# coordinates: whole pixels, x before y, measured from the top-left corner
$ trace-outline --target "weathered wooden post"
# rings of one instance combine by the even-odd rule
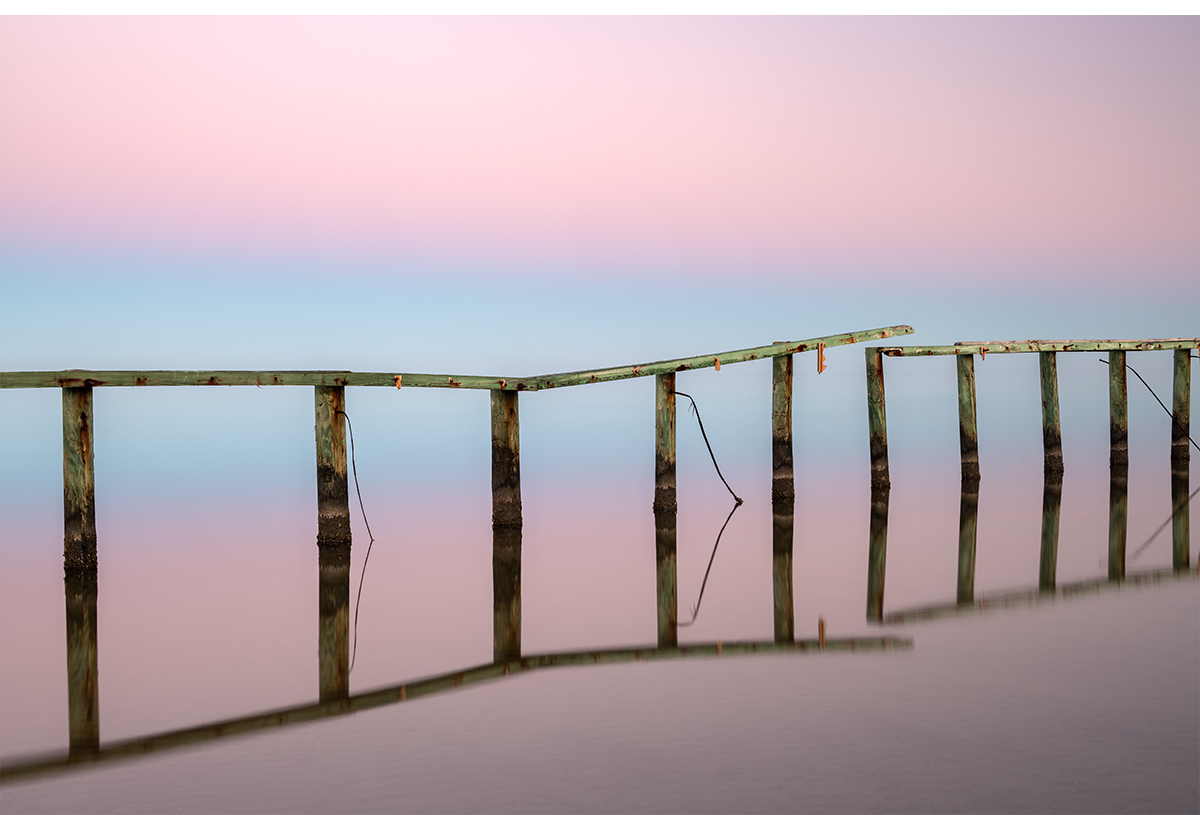
[[[886,411],[882,350],[868,346],[865,350],[866,359],[867,399],[871,464],[871,483],[873,489],[890,487],[887,442]]]
[[[1039,577],[1039,589],[1052,592],[1056,587],[1057,548],[1058,544],[1061,509],[1061,497],[1063,476],[1061,472],[1048,469],[1045,474],[1043,497],[1043,505]]]
[[[1061,473],[1063,469],[1059,409],[1056,353],[1052,351],[1040,351],[1039,359],[1041,387],[1044,454],[1044,470],[1048,478],[1050,473]]]
[[[92,386],[62,388],[63,446],[64,545],[64,578],[68,683],[69,750],[71,754],[83,754],[99,749],[97,622],[97,541],[94,490],[94,423]]]
[[[961,475],[962,483],[979,482],[980,476],[977,436],[976,405],[974,362],[974,354],[956,354],[960,429]]]
[[[878,622],[882,620],[886,562],[888,512],[890,487],[872,488],[870,513],[867,606],[867,620]]]
[[[64,553],[64,567],[67,571],[78,570],[95,571],[97,566],[97,538],[95,517],[93,427],[93,399],[92,386],[79,387],[66,387],[62,388],[63,427]]]
[[[960,501],[957,601],[959,605],[970,604],[974,602],[974,584],[978,514],[978,481],[970,482],[964,481]]]
[[[65,576],[66,634],[68,685],[69,749],[70,756],[89,754],[99,748],[98,652],[97,645],[97,573],[95,569],[68,569]]]
[[[1190,391],[1191,373],[1190,358],[1191,350],[1186,348],[1174,350],[1172,433],[1171,457],[1173,461],[1188,461],[1190,457],[1189,437],[1190,429]]]
[[[1113,468],[1110,480],[1109,547],[1108,558],[1108,576],[1110,580],[1120,580],[1125,577],[1126,567],[1127,515],[1128,515],[1127,464],[1123,467],[1118,465]]]
[[[1109,351],[1110,436],[1110,468],[1114,469],[1128,466],[1128,448],[1127,435],[1128,431],[1126,355],[1126,351]]]
[[[786,508],[785,514],[792,514],[794,510],[795,495],[793,461],[792,424],[793,355],[782,355],[772,358],[772,455],[773,463],[772,504],[777,512]]]
[[[491,390],[491,400],[493,539],[493,632],[494,660],[498,662],[519,659],[521,654],[521,594],[522,510],[520,480],[520,456],[518,395],[517,391]]]
[[[793,464],[792,414],[793,355],[781,355],[772,359],[772,449],[773,469],[772,492],[773,528],[773,584],[774,634],[776,642],[794,642],[793,556],[795,492]]]
[[[1189,484],[1190,456],[1190,384],[1191,378],[1190,349],[1175,349],[1174,355],[1171,461],[1172,469],[1172,493],[1173,513],[1172,518],[1173,564],[1176,569],[1187,569],[1190,564],[1190,519]]]
[[[318,527],[319,607],[318,655],[319,659],[319,699],[328,701],[346,698],[349,692],[349,610],[351,535],[349,512],[345,418],[345,391],[343,386],[315,386]]]
[[[655,522],[656,564],[657,632],[659,648],[677,646],[677,511],[676,488],[676,414],[675,373],[656,375],[655,434],[655,494],[653,506]]]

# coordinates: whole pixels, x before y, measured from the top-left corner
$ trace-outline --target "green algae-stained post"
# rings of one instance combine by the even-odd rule
[[[887,441],[886,410],[883,368],[883,357],[881,349],[872,347],[865,349],[866,365],[868,421],[869,427],[869,445],[871,461],[871,479],[872,489],[890,487]]]
[[[1189,349],[1175,349],[1174,355],[1171,457],[1173,461],[1187,461],[1191,458],[1189,445],[1191,372],[1190,353]]]
[[[772,504],[776,512],[792,513],[795,500],[792,431],[792,406],[793,358],[790,354],[772,358],[772,457],[773,461]]]
[[[519,658],[521,651],[521,598],[522,518],[518,396],[518,392],[493,390],[490,396],[492,462],[493,584],[493,657],[496,662]]]
[[[961,475],[963,483],[977,482],[980,477],[978,450],[978,434],[977,430],[974,355],[966,353],[956,356],[960,431]]]
[[[888,516],[890,488],[885,486],[872,489],[870,513],[867,601],[867,621],[881,622],[882,618],[886,565]]]
[[[1109,351],[1109,391],[1110,413],[1110,469],[1128,465],[1128,434],[1126,352],[1121,350]]]
[[[655,376],[655,491],[653,505],[655,524],[657,625],[659,647],[674,646],[677,642],[678,607],[677,592],[677,503],[676,480],[676,412],[675,373],[666,373]]]
[[[1042,409],[1043,440],[1044,448],[1044,473],[1063,472],[1059,408],[1056,351],[1041,351],[1039,355]]]
[[[656,375],[655,406],[655,492],[653,505],[655,512],[666,511],[676,511],[677,506],[676,487],[676,410],[675,373]]]
[[[1056,586],[1057,553],[1061,510],[1061,500],[1063,475],[1061,471],[1047,470],[1044,477],[1043,504],[1039,576],[1039,590],[1052,591]]]
[[[349,548],[351,544],[349,513],[345,409],[345,388],[341,386],[318,386],[314,388],[315,396],[318,527],[318,543],[319,547]]]
[[[95,570],[97,565],[97,542],[94,487],[94,437],[93,392],[90,386],[62,388],[64,533],[64,567],[68,570]]]
[[[973,603],[978,519],[978,481],[964,481],[960,499],[957,601],[960,605]]]

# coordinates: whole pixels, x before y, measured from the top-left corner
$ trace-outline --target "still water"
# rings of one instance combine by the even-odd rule
[[[1170,528],[1141,548],[1173,510],[1166,448],[1134,459],[1124,497],[1113,495],[1104,450],[1068,461],[1057,509],[1058,537],[1051,552],[1046,545],[1046,493],[1036,455],[985,468],[977,497],[961,492],[954,460],[921,469],[896,465],[884,514],[863,467],[798,467],[791,563],[780,556],[780,519],[772,515],[769,458],[736,459],[724,472],[747,502],[734,514],[714,557],[712,544],[732,505],[728,494],[700,455],[679,467],[678,612],[686,622],[713,559],[696,624],[679,629],[680,650],[655,650],[660,636],[655,522],[645,479],[544,479],[524,488],[520,647],[523,656],[632,649],[617,662],[511,672],[357,713],[28,777],[0,788],[4,812],[731,811],[1190,812],[1200,809],[1200,592],[1193,541],[1183,570]],[[100,746],[316,702],[323,686],[318,647],[321,605],[311,500],[263,493],[252,504],[179,498],[127,503],[100,519],[101,566],[96,598]],[[363,591],[351,696],[481,667],[493,663],[494,624],[490,499],[485,489],[381,495],[377,484],[366,505],[376,539]],[[69,731],[61,531],[53,515],[8,509],[0,552],[0,755],[5,766],[67,753]],[[823,619],[829,646],[773,651],[782,630],[814,646]],[[352,587],[356,591],[367,537],[356,516]],[[896,637],[895,647],[840,650],[835,642]],[[1123,553],[1111,545],[1114,512],[1128,530]],[[739,642],[762,643],[762,653],[740,653]]]

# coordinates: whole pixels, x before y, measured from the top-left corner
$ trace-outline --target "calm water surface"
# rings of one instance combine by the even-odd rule
[[[1052,589],[1037,593],[1045,574],[1041,465],[1035,448],[1029,460],[984,468],[973,551],[965,585],[957,461],[923,469],[894,464],[883,574],[871,572],[872,503],[864,469],[798,467],[791,596],[795,639],[813,639],[823,618],[828,637],[911,637],[911,650],[733,655],[539,670],[341,717],[40,776],[0,788],[4,812],[761,811],[1195,812],[1200,808],[1200,593],[1193,539],[1188,570],[1174,571],[1170,527],[1141,552],[1140,546],[1172,511],[1167,455],[1135,459],[1129,482],[1125,578],[1111,581],[1110,494],[1105,449],[1092,461],[1067,458]],[[319,687],[317,554],[311,498],[258,494],[252,500],[106,499],[102,486],[97,613],[101,744],[317,700]],[[364,589],[351,694],[493,661],[490,501],[486,490],[389,492],[377,479],[365,496],[376,542]],[[648,475],[608,480],[577,472],[569,479],[538,479],[524,489],[522,653],[656,646],[657,633],[655,534]],[[51,512],[9,506],[0,549],[0,752],[6,765],[69,746],[60,520]],[[731,463],[725,473],[745,499],[721,540],[696,623],[679,632],[680,644],[773,640],[779,626],[779,559],[774,559],[769,465],[757,455]],[[689,618],[730,500],[702,457],[681,454],[678,542],[679,614]],[[356,588],[367,536],[356,516],[352,587]]]

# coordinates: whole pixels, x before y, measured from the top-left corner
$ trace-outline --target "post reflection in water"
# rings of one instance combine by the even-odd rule
[[[1062,483],[1063,475],[1061,470],[1055,471],[1047,468],[1044,481],[1039,576],[1039,589],[1052,592],[1056,586],[1057,555],[1061,509]]]
[[[777,643],[794,641],[795,636],[794,625],[793,576],[794,513],[790,512],[783,514],[777,511],[773,516],[773,582],[774,638]]]
[[[1172,463],[1172,531],[1173,551],[1172,562],[1175,569],[1188,569],[1190,562],[1189,540],[1190,535],[1189,464],[1186,458],[1181,461],[1175,459]]]
[[[319,700],[328,701],[346,698],[349,693],[349,607],[350,585],[350,553],[348,548],[320,547],[319,552],[319,640],[318,644],[319,666]]]
[[[69,569],[65,574],[66,632],[68,682],[69,748],[71,757],[86,756],[99,748],[99,720],[97,636],[97,573],[95,569]]]
[[[1128,465],[1114,463],[1111,469],[1110,486],[1109,519],[1108,579],[1116,581],[1124,579],[1126,571],[1126,553],[1128,518]]]
[[[963,479],[960,503],[958,561],[957,603],[962,604],[971,604],[974,600],[975,567],[978,518],[979,480]]]
[[[878,622],[882,620],[887,547],[887,533],[890,486],[874,486],[871,495],[869,545],[867,603],[867,620]]]
[[[867,621],[888,624],[902,624],[1029,605],[1092,594],[1122,585],[1164,585],[1179,579],[1195,579],[1200,573],[1190,570],[1189,531],[1189,490],[1187,461],[1172,463],[1173,543],[1172,568],[1127,573],[1128,466],[1118,462],[1111,468],[1109,514],[1109,553],[1107,575],[1061,584],[1056,578],[1063,481],[1062,471],[1049,469],[1045,473],[1042,509],[1041,547],[1037,587],[1015,589],[975,598],[974,586],[978,513],[978,481],[965,481],[961,490],[957,590],[955,602],[940,602],[883,613],[886,559],[889,489],[872,489],[867,586]]]

